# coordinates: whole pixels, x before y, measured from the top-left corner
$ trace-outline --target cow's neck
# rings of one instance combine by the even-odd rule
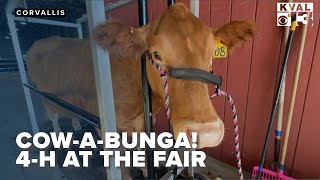
[[[143,115],[144,109],[143,105],[143,101],[141,67],[140,59],[118,59],[114,56],[110,56],[111,61],[111,67],[113,84],[113,88],[114,94],[117,119],[135,119],[139,116]],[[152,111],[154,114],[158,113],[163,104],[162,96],[159,96],[159,92],[154,92],[153,90],[152,95]],[[158,73],[159,79],[160,77]]]

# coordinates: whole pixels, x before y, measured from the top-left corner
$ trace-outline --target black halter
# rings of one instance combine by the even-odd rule
[[[200,69],[192,68],[171,68],[169,71],[169,77],[175,78],[178,79],[183,79],[199,81],[210,84],[213,84],[219,87],[221,87],[222,81],[222,77],[206,71]]]

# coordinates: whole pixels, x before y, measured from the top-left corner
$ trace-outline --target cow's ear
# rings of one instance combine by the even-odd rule
[[[216,39],[219,38],[222,44],[226,45],[228,49],[229,50],[230,50],[242,42],[244,42],[253,38],[256,31],[256,27],[254,23],[250,21],[233,21],[229,23],[217,28],[212,29],[214,35]]]
[[[107,22],[97,26],[93,31],[93,37],[100,46],[104,49],[108,49],[110,54],[118,57],[128,59],[126,58],[140,57],[141,55],[146,49],[147,44],[146,39],[147,33],[143,27],[137,29],[126,25],[124,25],[118,22]]]

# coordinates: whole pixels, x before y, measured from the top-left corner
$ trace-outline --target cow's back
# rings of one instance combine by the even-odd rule
[[[94,77],[92,60],[91,57],[89,40],[74,39],[55,37],[49,37],[51,38],[42,39],[34,43],[28,52],[27,57],[27,62],[29,74],[32,80],[40,90],[57,95],[60,98],[87,110],[97,115],[96,100],[96,95]]]

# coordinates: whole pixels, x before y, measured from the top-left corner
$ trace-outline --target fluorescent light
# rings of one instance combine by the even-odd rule
[[[8,36],[3,37],[6,39],[7,39],[11,38]]]
[[[20,22],[21,25],[27,25],[27,23],[25,22]]]

